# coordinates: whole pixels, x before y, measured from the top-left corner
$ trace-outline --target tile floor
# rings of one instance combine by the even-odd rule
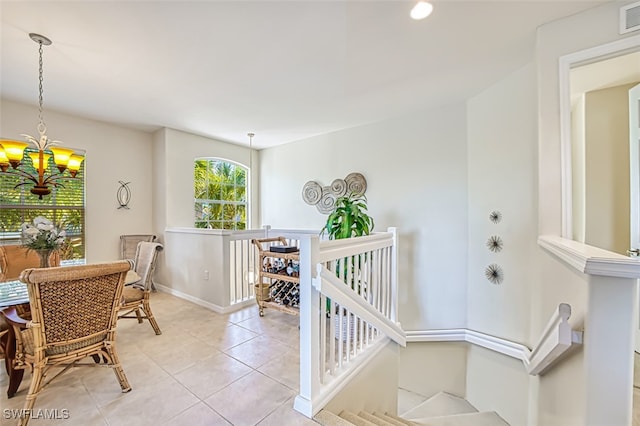
[[[156,336],[147,321],[140,325],[134,320],[119,320],[117,340],[119,356],[133,390],[123,394],[113,372],[107,368],[75,368],[54,381],[40,393],[34,409],[58,410],[60,418],[67,409],[70,417],[64,420],[31,419],[30,425],[62,424],[67,425],[191,425],[317,425],[292,409],[293,399],[297,394],[299,383],[299,344],[298,317],[267,309],[263,318],[259,318],[257,308],[252,306],[228,315],[221,315],[170,295],[158,292],[152,294],[151,306],[164,334]],[[6,397],[7,376],[2,366],[0,376],[0,425],[14,425],[17,421],[5,419],[5,409],[22,409],[30,380],[28,372],[17,394],[11,400]]]

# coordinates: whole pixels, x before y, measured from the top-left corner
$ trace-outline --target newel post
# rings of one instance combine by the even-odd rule
[[[315,235],[311,236],[307,235],[300,239],[300,386],[299,393],[294,402],[294,408],[305,416],[311,418],[315,415],[313,403],[319,393],[320,385],[320,367],[319,362],[320,340],[320,322],[321,314],[319,292],[312,286],[312,280],[317,273],[315,266],[318,262],[319,254],[319,238]]]
[[[584,364],[586,399],[585,425],[630,425],[632,420],[634,335],[636,326],[635,305],[637,301],[637,279],[591,275],[588,280],[589,287],[588,306],[585,322],[584,347]]]
[[[390,317],[393,322],[398,322],[398,298],[399,300],[398,291],[398,280],[397,257],[398,250],[397,245],[398,241],[397,236],[397,227],[390,227],[386,230],[392,234],[391,263],[391,294],[392,300]]]

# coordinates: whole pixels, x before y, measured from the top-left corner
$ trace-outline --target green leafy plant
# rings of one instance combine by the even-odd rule
[[[362,194],[357,194],[351,193],[351,194],[337,198],[335,204],[333,212],[329,214],[325,226],[321,229],[321,234],[326,232],[330,239],[341,239],[354,237],[358,236],[369,235],[374,227],[374,221],[372,217],[367,214],[367,198]]]

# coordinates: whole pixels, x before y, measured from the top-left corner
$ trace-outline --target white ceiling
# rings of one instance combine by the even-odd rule
[[[27,35],[32,31],[49,37],[54,43],[44,49],[44,115],[50,109],[145,130],[169,127],[235,143],[248,144],[247,132],[255,132],[254,147],[262,148],[376,121],[428,107],[465,100],[532,60],[535,30],[539,25],[606,2],[571,0],[433,1],[434,13],[422,22],[408,18],[413,1],[237,1],[1,1],[0,93],[3,98],[37,105],[37,45]],[[49,132],[55,139],[54,128],[50,123]]]

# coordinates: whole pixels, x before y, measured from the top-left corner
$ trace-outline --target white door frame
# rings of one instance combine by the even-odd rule
[[[572,68],[590,63],[640,50],[640,35],[638,35],[566,55],[559,58],[560,131],[561,149],[562,191],[562,237],[573,240],[572,215],[572,169],[571,146],[571,115],[570,72]]]

